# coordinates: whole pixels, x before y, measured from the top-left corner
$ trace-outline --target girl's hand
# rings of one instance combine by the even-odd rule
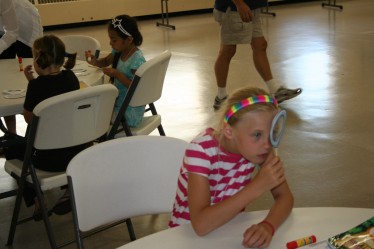
[[[278,156],[273,156],[272,153],[269,157],[261,167],[256,177],[254,178],[253,183],[259,184],[260,189],[262,189],[264,193],[265,192],[270,190],[276,187],[282,183],[286,180],[285,175],[285,171],[283,165],[283,163]]]
[[[34,72],[32,70],[32,65],[27,65],[24,69],[24,74],[29,82],[30,80],[35,79],[34,75],[33,74]]]
[[[104,67],[106,68],[102,68],[104,74],[110,77],[116,78],[116,76],[118,72],[119,71],[115,69],[110,67]]]
[[[244,247],[249,248],[267,248],[270,243],[272,239],[272,232],[266,226],[266,224],[257,224],[253,225],[246,230],[243,235],[243,239],[242,243]]]
[[[96,58],[91,52],[91,50],[87,50],[89,51],[85,51],[85,55],[86,61],[90,64],[94,66],[96,66],[96,62],[97,62]]]

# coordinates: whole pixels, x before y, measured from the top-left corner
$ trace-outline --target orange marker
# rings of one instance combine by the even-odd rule
[[[19,71],[23,71],[22,57],[18,57],[19,67]]]
[[[315,243],[317,240],[315,236],[313,235],[311,235],[311,236],[299,239],[286,243],[287,249],[293,249],[304,246],[310,244]]]

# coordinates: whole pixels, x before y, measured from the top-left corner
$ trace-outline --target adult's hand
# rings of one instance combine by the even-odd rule
[[[251,22],[252,20],[253,15],[251,10],[247,4],[242,0],[233,0],[234,4],[236,5],[237,11],[241,18],[243,22]]]

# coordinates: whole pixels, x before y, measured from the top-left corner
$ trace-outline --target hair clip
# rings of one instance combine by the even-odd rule
[[[129,32],[125,30],[123,26],[121,25],[122,19],[119,19],[116,18],[112,19],[112,26],[113,24],[114,28],[118,28],[122,33],[128,36],[132,37],[132,36]]]
[[[278,106],[278,103],[276,99],[268,95],[259,95],[257,96],[249,97],[232,106],[227,113],[224,118],[224,122],[228,123],[229,119],[237,112],[242,109],[250,105],[256,104],[259,103],[271,103],[275,105],[276,106]]]

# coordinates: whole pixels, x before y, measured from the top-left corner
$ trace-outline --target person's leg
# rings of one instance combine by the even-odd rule
[[[277,91],[281,86],[279,82],[275,79],[273,77],[271,70],[270,64],[268,59],[266,50],[267,48],[267,43],[266,39],[262,36],[258,37],[253,38],[251,43],[253,54],[253,59],[255,67],[258,72],[267,85],[271,94],[275,94]]]
[[[270,80],[274,78],[273,77],[270,66],[267,56],[266,50],[267,48],[267,43],[266,39],[262,36],[260,37],[255,37],[253,38],[251,43],[253,54],[253,59],[255,67],[258,72],[265,82]]]
[[[5,116],[4,119],[5,123],[7,128],[10,133],[17,134],[16,127],[16,116],[14,115],[10,116]]]
[[[218,109],[223,101],[227,98],[227,93],[226,89],[228,73],[231,60],[234,55],[235,55],[236,51],[236,45],[229,45],[221,44],[219,53],[214,66],[216,81],[218,90],[217,91],[217,95],[215,99],[213,107],[216,109]]]
[[[221,44],[219,53],[214,66],[215,74],[218,88],[219,87],[226,87],[229,68],[230,63],[233,56],[235,55],[236,51],[236,45],[227,45]]]
[[[253,54],[253,59],[256,69],[267,85],[270,92],[277,100],[279,104],[284,101],[295,97],[300,94],[302,90],[300,88],[294,89],[289,89],[283,86],[278,80],[273,77],[269,61],[267,55],[267,42],[263,34],[262,29],[262,25],[260,15],[261,14],[260,9],[255,9],[253,12],[253,17],[252,21],[253,25],[253,34],[252,38],[251,43]]]

